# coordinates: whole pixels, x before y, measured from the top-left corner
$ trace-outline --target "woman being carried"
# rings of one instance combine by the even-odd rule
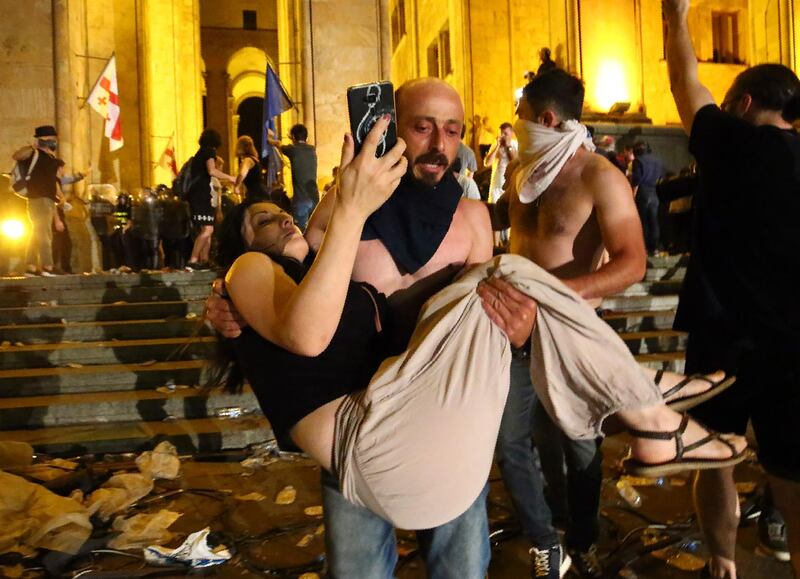
[[[336,204],[322,246],[311,267],[304,266],[310,249],[289,215],[270,203],[242,204],[228,215],[221,231],[219,262],[229,269],[225,282],[232,301],[249,325],[233,343],[234,363],[222,366],[229,387],[236,390],[247,377],[281,444],[294,444],[338,476],[344,496],[405,529],[435,528],[459,515],[476,499],[487,479],[508,386],[510,355],[507,336],[484,314],[476,288],[488,275],[499,275],[540,303],[533,338],[534,364],[559,391],[562,384],[579,383],[584,394],[577,408],[563,408],[555,395],[549,408],[558,422],[572,424],[571,435],[596,436],[605,418],[614,414],[631,430],[653,415],[678,416],[664,406],[662,395],[650,375],[639,367],[618,337],[578,296],[536,265],[518,256],[502,256],[471,270],[426,302],[407,350],[383,362],[385,298],[367,284],[349,281],[362,229],[367,217],[389,198],[406,170],[403,141],[379,160],[374,157],[375,145],[387,122],[379,121],[356,159],[351,138],[345,138]],[[698,424],[686,420],[676,432],[634,432],[632,467],[670,472],[694,468],[714,468],[742,461],[746,444],[741,437],[712,438]],[[679,377],[671,374],[665,383],[676,383]]]

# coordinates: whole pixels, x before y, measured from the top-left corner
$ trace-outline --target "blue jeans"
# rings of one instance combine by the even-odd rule
[[[530,377],[530,358],[512,359],[510,389],[501,423],[498,441],[498,463],[507,489],[517,512],[523,531],[536,547],[547,547],[556,544],[558,540],[552,521],[551,509],[545,498],[542,474],[535,462],[535,451],[532,440],[535,434],[542,469],[555,503],[565,501],[568,521],[566,540],[568,548],[586,551],[597,539],[599,533],[598,515],[602,475],[602,458],[596,441],[579,441],[568,439],[552,421],[538,402]],[[564,472],[565,460],[567,465],[566,478]]]
[[[303,200],[292,203],[292,212],[295,222],[301,231],[305,231],[306,228],[311,215],[315,207],[315,202]]]
[[[328,579],[389,579],[394,577],[394,570],[398,559],[394,529],[392,525],[365,508],[353,504],[346,500],[339,490],[337,480],[323,469],[322,474],[322,500],[324,512],[326,550],[328,566]],[[417,532],[419,547],[426,565],[429,579],[483,579],[487,572],[490,556],[486,502],[488,484],[470,508],[455,520],[436,528]]]

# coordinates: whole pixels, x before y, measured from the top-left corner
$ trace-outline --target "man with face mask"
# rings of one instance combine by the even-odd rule
[[[36,127],[34,136],[35,140],[33,147],[28,146],[17,151],[13,156],[15,161],[35,162],[27,184],[27,193],[28,214],[32,227],[26,258],[28,275],[39,273],[44,276],[53,276],[52,231],[53,226],[58,231],[64,231],[64,225],[56,212],[56,203],[61,202],[63,198],[60,188],[60,180],[63,176],[64,161],[56,157],[58,142],[57,132],[52,125]]]
[[[602,297],[621,291],[643,277],[647,265],[641,225],[628,180],[604,156],[596,155],[588,129],[580,123],[584,93],[581,80],[558,68],[536,77],[524,87],[514,131],[519,143],[519,165],[508,180],[509,186],[496,210],[501,221],[494,228],[511,226],[510,252],[526,257],[552,273],[597,308]],[[603,460],[595,440],[569,440],[537,403],[529,372],[530,360],[526,352],[515,351],[511,371],[511,386],[498,441],[499,465],[526,534],[532,543],[533,577],[553,579],[564,575],[570,556],[576,570],[581,577],[600,577],[601,569],[595,546],[599,533],[598,516]],[[566,491],[567,531],[565,539],[569,557],[563,556],[550,511],[544,499],[541,474],[535,467],[531,442],[533,429],[545,474],[561,472],[563,459],[567,466]],[[603,249],[607,249],[610,259],[604,263]]]

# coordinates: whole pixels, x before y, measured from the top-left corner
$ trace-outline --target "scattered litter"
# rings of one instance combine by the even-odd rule
[[[642,498],[638,491],[623,477],[616,482],[616,488],[619,494],[628,504],[630,506],[634,508],[639,508],[642,503]]]
[[[113,538],[108,544],[109,548],[122,550],[146,547],[150,545],[162,545],[172,540],[175,536],[167,530],[183,514],[167,510],[163,510],[152,514],[138,514],[130,518],[117,517],[112,526],[112,530],[122,533],[118,536]]]
[[[128,302],[121,300],[117,301],[116,301],[111,304],[112,306],[127,305]]]
[[[176,391],[189,389],[192,387],[188,385],[179,384],[175,384],[170,382],[163,386],[156,388],[157,392],[168,394],[176,392]]]
[[[82,364],[73,362],[69,362],[71,363],[67,363],[66,366],[67,367],[75,369],[81,368],[85,367]]]
[[[190,312],[185,315],[185,319],[190,320],[197,319],[198,315],[199,314],[192,312]]]
[[[280,505],[288,505],[293,504],[296,499],[297,494],[296,490],[292,485],[288,485],[281,490],[277,495],[275,500],[275,504]]]
[[[23,342],[18,341],[14,343],[14,346],[19,347],[24,347],[26,344]]]
[[[151,546],[144,549],[144,555],[147,562],[151,564],[162,565],[171,565],[177,563],[187,564],[194,568],[207,567],[223,563],[232,557],[225,545],[220,545],[212,550],[208,547],[207,540],[210,529],[206,528],[190,535],[183,544],[175,549],[169,549],[158,546]]]
[[[0,347],[5,348],[9,347],[11,346],[11,342],[7,340],[5,340],[0,343]]]
[[[305,548],[309,546],[313,541],[316,535],[312,534],[306,534],[297,542],[296,546],[301,548]]]
[[[138,364],[140,366],[150,366],[155,364],[156,362],[156,360],[152,359],[145,361]]]
[[[635,487],[650,486],[664,486],[664,478],[634,477],[625,475],[619,478],[625,481],[630,485]]]
[[[698,571],[707,565],[705,559],[686,551],[693,547],[694,541],[688,543],[651,552],[651,555],[659,559],[664,561],[669,565],[683,571]]]
[[[267,498],[263,495],[257,492],[253,492],[243,495],[235,495],[234,498],[241,501],[261,501]]]
[[[223,407],[225,408],[220,408],[215,411],[215,417],[223,419],[233,419],[240,418],[245,413],[241,407]]]
[[[315,531],[314,535],[321,536],[323,533],[324,535],[325,528],[324,524],[320,524]]]
[[[323,512],[323,506],[311,506],[304,509],[304,513],[308,516],[322,516]]]
[[[60,321],[61,324],[64,325],[68,325],[68,321],[64,318],[61,318]]]
[[[32,446],[28,443],[12,441],[0,441],[0,469],[14,467],[27,466],[32,464],[34,452]]]
[[[47,464],[54,467],[66,470],[73,471],[77,469],[79,465],[75,462],[63,459],[58,458],[49,460]]]
[[[86,508],[69,498],[58,496],[41,485],[29,482],[20,477],[0,471],[0,487],[3,491],[0,495],[0,512],[3,516],[3,525],[0,531],[0,553],[17,552],[23,547],[40,548],[75,554],[90,536],[92,528]]]
[[[163,441],[151,451],[143,452],[135,461],[137,466],[142,473],[155,479],[162,479],[175,480],[180,474],[180,462],[176,448],[173,444],[168,441]]]
[[[114,514],[123,511],[150,493],[154,487],[153,479],[140,473],[123,473],[114,475],[100,488],[94,491],[89,497],[86,505],[91,514],[98,513],[102,519],[107,520]]]

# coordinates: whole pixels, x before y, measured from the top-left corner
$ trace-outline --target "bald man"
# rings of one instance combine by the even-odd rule
[[[438,79],[428,78],[410,81],[396,90],[397,133],[406,143],[405,155],[409,162],[407,174],[389,201],[371,216],[364,228],[352,275],[352,280],[368,282],[390,298],[390,308],[395,309],[395,327],[405,324],[396,348],[402,350],[404,338],[410,334],[419,306],[452,278],[452,273],[467,265],[483,263],[492,257],[493,241],[488,212],[480,202],[461,198],[462,190],[449,168],[457,156],[464,120],[464,108],[458,93],[448,84]],[[388,579],[393,577],[397,558],[394,530],[390,524],[368,510],[348,502],[340,492],[336,478],[323,470],[322,484],[326,531],[326,546],[330,577],[337,579]],[[473,505],[459,517],[445,525],[418,533],[418,541],[431,579],[483,579],[487,573],[490,551],[484,489]],[[513,345],[520,346],[530,337],[536,304],[526,297],[491,318],[508,334]],[[209,319],[226,338],[238,336],[241,322],[225,300],[212,296],[207,303]],[[310,220],[306,236],[313,250],[317,250],[321,244],[334,202],[335,190],[323,198]]]

